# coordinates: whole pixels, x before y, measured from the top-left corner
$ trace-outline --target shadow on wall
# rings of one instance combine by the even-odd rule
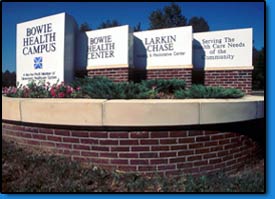
[[[239,125],[237,124],[231,126],[232,130],[237,130],[235,131],[250,138],[257,143],[260,147],[261,151],[258,152],[257,155],[260,158],[264,158],[266,159],[266,136],[266,121],[265,117],[261,119],[258,119],[244,122]]]
[[[134,37],[134,68],[129,74],[129,79],[135,82],[139,82],[147,79],[147,72],[146,68],[147,64],[147,52],[145,47],[143,44],[142,40],[136,37]]]
[[[88,54],[88,38],[85,32],[79,32],[77,36],[76,42],[76,46],[78,50],[75,53],[76,60],[75,61],[75,67],[76,65],[75,72],[75,76],[78,77],[83,77],[87,75],[87,74],[86,66],[88,66],[88,58],[87,60]]]
[[[227,126],[223,128],[222,124],[221,126],[220,124],[220,129],[225,130],[228,131],[237,132],[241,134],[245,135],[251,138],[256,141],[263,146],[267,145],[266,144],[266,119],[264,118],[260,119],[258,119],[242,122],[236,123],[232,123],[232,124]]]
[[[204,55],[205,57],[205,52],[202,46],[198,40],[194,39],[193,40],[193,45],[192,60],[193,64],[192,77],[192,84],[204,84],[204,74],[205,62]]]
[[[147,79],[147,72],[146,68],[147,64],[147,52],[145,47],[143,44],[142,40],[136,37],[134,37],[134,69],[130,72],[129,77],[129,79],[134,81],[135,82],[139,82],[143,80]],[[205,57],[205,52],[202,46],[198,40],[194,39],[193,40],[193,49],[192,56],[193,54],[192,60],[194,68],[193,67],[192,74],[192,84],[204,84],[204,74],[205,62],[204,55]]]
[[[225,124],[205,125],[201,125],[200,128],[209,130],[227,132],[235,132],[248,137],[250,138],[257,143],[260,147],[262,151],[257,154],[260,158],[265,158],[266,156],[266,121],[265,116],[264,118],[241,122],[229,123]]]

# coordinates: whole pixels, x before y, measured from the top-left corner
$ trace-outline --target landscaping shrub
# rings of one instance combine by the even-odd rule
[[[113,81],[112,81],[105,77],[96,77],[90,78],[86,77],[84,78],[80,78],[75,81],[71,84],[74,88],[79,87],[81,87],[82,92],[82,96],[96,99],[100,99],[101,98],[106,99],[110,99],[117,91],[115,90]]]
[[[3,90],[3,93],[7,96],[12,97],[31,98],[45,98],[50,97],[50,94],[48,90],[49,86],[49,84],[45,84],[45,83],[40,81],[37,83],[34,82],[34,81],[30,81],[26,86],[19,85],[21,86],[15,87],[9,87],[8,89],[6,86]]]
[[[97,76],[97,77],[90,78],[86,77],[82,79],[79,79],[72,83],[72,86],[76,87],[77,86],[81,86],[83,96],[89,96],[90,98],[117,99],[142,99],[155,98],[156,92],[148,88],[141,84],[130,82],[123,82],[115,83],[109,79],[105,77],[101,77]]]
[[[4,96],[13,97],[20,97],[18,95],[18,91],[17,87],[15,87],[11,86],[13,87],[6,87],[2,88],[2,94],[6,95]]]
[[[50,86],[50,83],[38,82],[39,83],[31,82],[26,86],[12,87],[2,89],[2,93],[7,96],[12,97],[35,98],[46,98],[50,97],[55,98],[82,98],[105,99],[171,99],[175,98],[179,99],[190,98],[239,98],[244,96],[243,92],[237,89],[231,88],[211,87],[207,87],[200,85],[194,85],[189,89],[185,89],[185,81],[176,79],[166,80],[161,79],[153,80],[147,80],[140,83],[128,82],[122,82],[116,83],[105,77],[96,76],[92,78],[87,77],[78,79],[69,85],[65,85],[64,82]]]
[[[46,83],[43,81],[36,82],[32,81],[25,86],[19,85],[21,86],[15,87],[8,87],[10,88],[5,87],[2,89],[2,93],[7,96],[10,97],[32,98],[51,98],[49,97],[58,98],[73,98],[80,97],[82,96],[80,87],[79,87],[75,89],[69,85],[65,85],[63,81],[59,84],[57,83],[51,86],[50,87],[50,83]]]
[[[188,192],[264,192],[265,189],[264,184],[265,186],[265,181],[264,174],[258,171],[254,171],[250,169],[248,171],[244,171],[240,174],[238,176],[232,177],[228,177],[225,173],[221,172],[217,173],[213,175],[196,177],[191,176],[187,176],[185,187],[185,191]]]
[[[51,87],[49,91],[51,96],[51,97],[56,98],[74,98],[81,97],[82,95],[80,87],[78,87],[75,89],[69,85],[65,85],[64,82],[59,83],[61,84],[55,84],[52,86]]]
[[[190,89],[186,90],[178,90],[175,92],[175,96],[177,99],[194,98],[240,98],[244,96],[244,94],[241,90],[233,88],[212,87],[207,87],[202,85],[192,85],[192,87]]]
[[[45,98],[49,97],[49,91],[48,93],[49,84],[46,84],[40,81],[37,83],[36,84],[33,80],[32,82],[28,83],[27,86],[23,86],[23,91],[22,89],[20,90],[19,88],[19,93],[20,97],[29,98]]]
[[[117,83],[116,86],[120,92],[121,93],[120,97],[122,97],[119,99],[151,99],[156,98],[157,93],[155,90],[151,89],[148,88],[141,84],[131,82],[127,83],[125,82],[123,83]]]
[[[161,92],[167,94],[171,94],[175,92],[176,90],[185,89],[186,84],[184,80],[174,79],[165,80],[163,79],[154,79],[152,80],[145,80],[141,82],[142,85],[149,89],[153,89],[157,91],[157,92]]]

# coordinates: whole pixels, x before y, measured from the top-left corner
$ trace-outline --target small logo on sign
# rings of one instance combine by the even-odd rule
[[[35,57],[34,60],[34,68],[37,69],[42,69],[42,57]]]

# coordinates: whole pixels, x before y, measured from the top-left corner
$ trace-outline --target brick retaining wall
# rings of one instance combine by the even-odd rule
[[[84,130],[70,130],[70,127],[60,129],[51,127],[42,127],[24,124],[17,124],[2,122],[2,138],[7,139],[11,139],[22,145],[33,148],[47,149],[54,152],[59,155],[68,156],[73,160],[92,163],[106,169],[117,169],[121,170],[148,174],[157,172],[162,175],[176,175],[184,173],[197,175],[206,174],[222,171],[229,173],[235,172],[246,164],[252,161],[261,152],[261,147],[252,139],[247,136],[238,133],[208,130],[150,131],[106,131]]]
[[[252,70],[212,70],[210,71],[205,71],[204,76],[204,85],[207,86],[219,86],[227,88],[236,88],[240,89],[247,94],[251,94],[252,88]]]

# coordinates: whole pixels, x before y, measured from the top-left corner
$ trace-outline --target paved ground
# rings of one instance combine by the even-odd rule
[[[261,91],[252,91],[251,95],[252,94],[253,95],[260,96],[264,96],[264,92],[266,91],[263,90],[259,90]]]

